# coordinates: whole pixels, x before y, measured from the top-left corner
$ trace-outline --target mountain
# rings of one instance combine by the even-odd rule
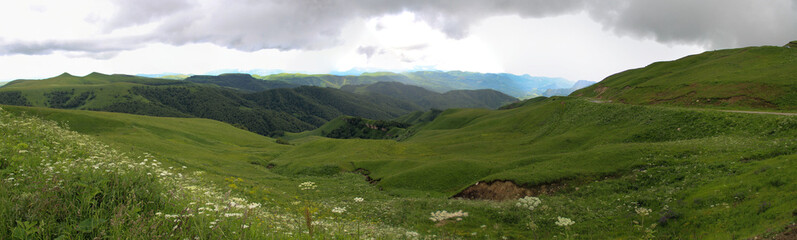
[[[584,80],[578,80],[572,87],[568,88],[551,89],[547,89],[542,95],[547,97],[556,96],[566,96],[579,89],[587,87],[595,83],[595,82]]]
[[[574,92],[570,96],[582,96],[632,104],[654,104],[699,107],[788,110],[797,110],[797,48],[766,46],[710,51],[667,62],[657,62],[642,68],[629,70],[615,74],[594,85]]]
[[[282,88],[291,88],[300,86],[281,81],[264,81],[260,79],[257,79],[248,74],[222,74],[217,76],[203,75],[196,75],[185,78],[184,80],[190,82],[211,84],[249,92],[257,92],[271,89]]]
[[[342,76],[326,74],[290,74],[286,73],[254,77],[270,81],[281,81],[294,84],[327,87],[340,88],[345,85],[362,85],[380,82],[395,82],[422,87],[436,92],[443,93],[454,90],[469,90],[490,89],[498,91],[517,98],[526,98],[541,95],[545,90],[555,88],[567,88],[572,86],[574,82],[561,78],[535,77],[527,75],[516,75],[504,73],[480,73],[457,71],[444,72],[440,71],[418,71],[414,72],[397,73],[385,72],[364,73],[359,75],[346,75]]]
[[[72,76],[66,73],[53,78],[41,80],[20,80],[14,81],[0,88],[0,103],[17,105],[119,112],[155,116],[178,117],[195,117],[219,120],[264,135],[280,135],[285,131],[298,132],[315,128],[330,120],[343,115],[358,116],[376,119],[391,119],[412,111],[423,110],[419,106],[384,96],[368,96],[350,93],[335,89],[304,86],[290,89],[275,89],[257,92],[244,92],[229,88],[223,88],[213,84],[228,84],[240,87],[263,87],[274,82],[258,85],[234,84],[254,80],[248,75],[224,75],[212,84],[200,84],[189,81],[160,79],[125,75],[107,75],[99,73],[93,73],[83,77]]]
[[[436,108],[437,109],[462,108],[485,108],[494,109],[506,104],[517,101],[517,98],[512,97],[497,91],[488,89],[476,90],[454,90],[442,94],[419,87],[395,82],[378,82],[373,84],[363,85],[345,85],[340,89],[345,91],[362,94],[376,94],[383,95],[404,101],[413,103],[426,109]]]

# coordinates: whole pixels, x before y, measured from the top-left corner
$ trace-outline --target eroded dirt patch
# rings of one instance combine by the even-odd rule
[[[531,187],[527,187],[519,186],[511,181],[494,181],[490,182],[479,182],[471,186],[454,196],[454,198],[492,200],[499,201],[517,199],[526,196],[534,196],[551,194],[561,190],[567,187],[567,183],[559,182],[539,185]]]

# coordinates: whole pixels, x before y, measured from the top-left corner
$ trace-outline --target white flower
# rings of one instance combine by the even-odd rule
[[[418,237],[420,234],[414,231],[408,231],[404,234],[408,237]]]
[[[261,204],[257,203],[251,203],[247,205],[247,208],[252,209],[257,208],[261,206]]]
[[[452,218],[460,218],[458,221],[460,221],[462,216],[463,217],[467,217],[468,213],[461,210],[454,212],[450,213],[444,210],[443,211],[439,211],[433,212],[431,214],[430,220],[434,221],[432,222],[437,222],[446,220]]]
[[[354,200],[356,202],[362,202],[365,200],[361,197],[355,197]]]
[[[336,207],[334,208],[333,208],[332,212],[335,213],[341,214],[346,211],[345,207],[341,208],[342,207]]]
[[[311,190],[316,188],[317,187],[315,183],[313,182],[311,182],[307,181],[309,182],[304,182],[299,185],[299,188],[302,190]]]
[[[649,215],[652,211],[653,210],[646,208],[642,207],[639,207],[635,208],[636,213],[641,216],[645,216]]]
[[[244,223],[241,227],[244,229],[249,228],[249,226],[245,224]]]
[[[530,210],[534,210],[541,202],[540,198],[535,197],[527,196],[526,197],[519,199],[517,204],[516,202],[516,207],[526,208]]]
[[[574,224],[574,220],[573,222],[571,219],[558,216],[557,219],[556,223],[555,223],[557,226],[566,227],[571,225]]]
[[[225,213],[224,216],[227,217],[241,217],[244,215],[241,213]]]

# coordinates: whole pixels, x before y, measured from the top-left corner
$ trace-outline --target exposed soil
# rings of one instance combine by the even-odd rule
[[[599,98],[601,98],[601,95],[608,90],[608,87],[604,87],[606,86],[602,87],[598,87],[594,89],[594,92],[597,93],[596,97]]]
[[[370,177],[370,171],[368,171],[367,169],[359,168],[358,168],[353,171],[353,172],[358,173],[364,176],[365,176],[365,180],[372,184],[374,184],[378,183],[381,179],[374,179]]]
[[[532,187],[527,187],[519,186],[511,181],[495,181],[491,182],[479,182],[467,188],[454,196],[454,198],[475,199],[492,200],[499,201],[517,199],[526,196],[535,196],[554,193],[565,188],[567,184],[560,182],[539,185]]]
[[[788,226],[787,226],[785,230],[782,232],[778,233],[778,234],[768,238],[757,237],[752,239],[761,239],[782,240],[797,240],[797,224],[792,224]]]

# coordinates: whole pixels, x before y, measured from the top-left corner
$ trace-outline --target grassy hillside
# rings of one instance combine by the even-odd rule
[[[262,135],[281,135],[284,131],[298,132],[315,128],[334,118],[344,115],[360,116],[377,119],[390,119],[421,108],[413,104],[382,96],[368,96],[353,94],[330,88],[304,87],[289,89],[274,89],[260,92],[246,93],[215,85],[227,83],[243,88],[239,80],[250,83],[257,82],[259,87],[281,85],[251,78],[249,75],[223,75],[224,79],[217,79],[205,81],[199,76],[195,80],[204,84],[185,81],[148,78],[123,75],[108,75],[93,73],[83,77],[77,77],[66,74],[43,80],[18,80],[0,88],[0,103],[27,106],[120,112],[154,116],[183,117],[197,117],[213,119],[226,122]]]
[[[485,89],[479,90],[459,90],[449,91],[442,94],[427,90],[421,87],[413,86],[395,82],[380,82],[366,85],[351,85],[343,86],[340,90],[361,94],[379,94],[404,101],[413,103],[426,109],[473,108],[484,108],[495,109],[505,104],[517,101],[517,98],[512,97],[497,91]]]
[[[570,96],[581,96],[597,98],[632,104],[658,104],[697,107],[785,110],[797,110],[797,59],[797,48],[765,46],[711,51],[682,58],[674,61],[654,63],[644,68],[628,70],[611,76],[596,84],[575,92]]]
[[[248,74],[222,74],[217,76],[201,75],[196,75],[185,78],[185,81],[197,83],[206,83],[248,92],[258,92],[271,89],[282,88],[289,88],[298,87],[299,85],[292,84],[276,80],[274,81],[265,81],[255,78]]]
[[[290,176],[334,174],[338,168],[346,170],[364,169],[389,194],[413,197],[454,195],[478,182],[489,183],[495,180],[508,180],[536,191],[557,193],[542,201],[553,201],[560,206],[544,214],[576,216],[579,226],[573,228],[583,236],[626,236],[634,232],[631,220],[639,218],[657,222],[657,236],[689,236],[701,238],[730,238],[734,236],[751,237],[794,221],[797,185],[792,183],[797,175],[792,167],[797,159],[797,121],[794,117],[593,103],[581,99],[553,98],[512,109],[495,111],[472,109],[447,110],[406,141],[316,139],[297,146],[273,160],[276,172]],[[654,213],[643,216],[629,216],[638,208],[652,209]],[[627,225],[627,229],[600,235],[593,235],[604,230]]]
[[[92,135],[118,149],[133,152],[150,152],[163,162],[163,168],[184,166],[206,173],[199,176],[225,191],[237,193],[293,218],[284,228],[301,236],[302,204],[294,206],[294,195],[306,199],[320,210],[314,216],[329,222],[332,230],[342,222],[353,221],[385,234],[428,234],[432,238],[450,236],[486,238],[551,238],[577,235],[582,238],[633,238],[640,237],[724,239],[738,237],[769,236],[795,220],[793,213],[797,204],[797,173],[792,167],[797,159],[797,119],[790,116],[762,115],[673,108],[594,103],[578,98],[534,99],[508,110],[455,109],[444,111],[432,121],[422,125],[412,137],[403,141],[323,138],[310,134],[290,139],[291,145],[276,144],[272,139],[249,133],[216,121],[196,119],[149,117],[114,113],[17,107],[2,107],[13,113],[25,113],[65,123],[80,133]],[[539,194],[542,203],[533,210],[518,205],[516,200],[500,202],[447,199],[474,184],[487,185],[494,180],[509,180]],[[439,210],[469,212],[461,221],[438,223],[429,220],[429,213]],[[318,184],[318,190],[309,195],[295,186],[308,180]],[[576,223],[566,228],[555,225],[559,216],[571,219]],[[375,187],[355,174],[340,172],[340,169],[368,174]],[[346,214],[338,215],[330,210],[346,205]],[[351,201],[356,196],[367,200],[361,204]],[[406,119],[422,118],[417,113]]]

